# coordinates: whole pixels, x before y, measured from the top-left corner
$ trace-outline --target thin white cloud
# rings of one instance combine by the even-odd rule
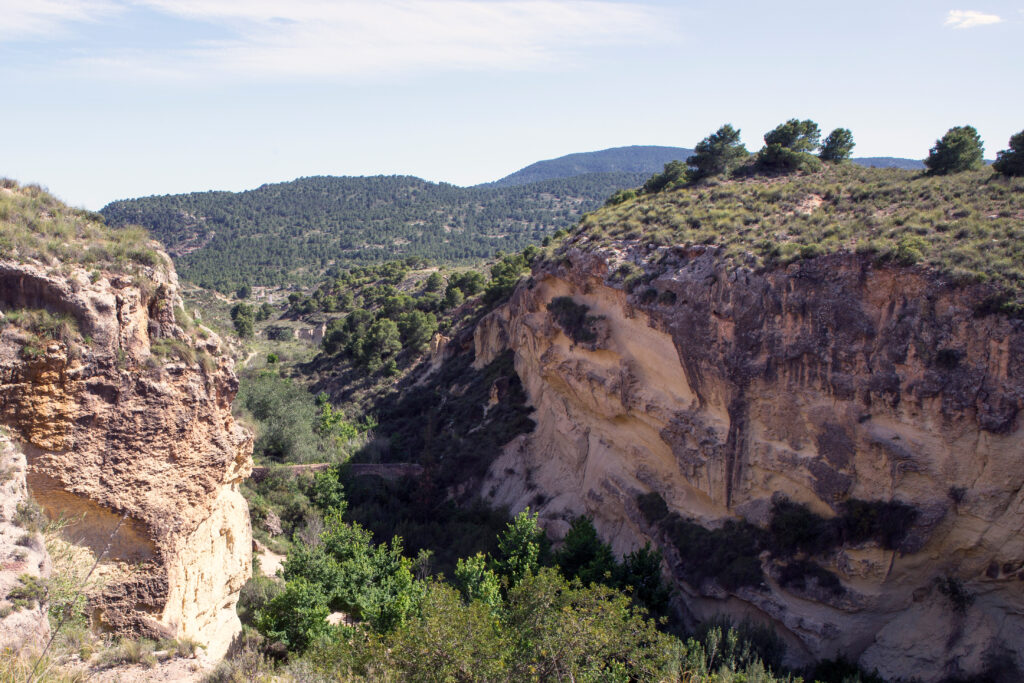
[[[0,41],[30,38],[52,38],[65,32],[69,25],[78,22],[93,22],[121,11],[123,7],[111,0],[0,0]]]
[[[990,14],[969,10],[951,10],[948,14],[945,23],[946,26],[956,29],[964,29],[993,24],[1000,23],[1004,20],[998,15]]]
[[[557,67],[583,48],[616,44],[651,42],[669,34],[670,14],[665,8],[624,0],[118,0],[140,9],[219,29],[225,38],[187,43],[161,49],[94,52],[78,64],[111,75],[150,77],[156,74],[192,79],[222,76],[252,78],[305,77],[356,78],[386,73],[432,70],[523,70]]]

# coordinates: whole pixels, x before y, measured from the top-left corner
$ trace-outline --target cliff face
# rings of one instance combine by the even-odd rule
[[[176,323],[174,309],[180,305],[176,277],[165,255],[160,254],[157,264],[128,275],[74,266],[47,268],[39,264],[0,261],[0,310],[7,314],[0,331],[0,420],[20,443],[28,459],[28,489],[51,518],[68,518],[65,537],[98,555],[111,545],[98,570],[104,588],[92,598],[99,627],[138,634],[187,636],[207,646],[211,656],[220,657],[240,627],[234,608],[239,590],[250,574],[251,538],[247,506],[237,487],[251,470],[251,436],[233,421],[229,407],[238,385],[229,359],[220,355],[218,338],[200,328],[192,339]],[[39,336],[19,325],[17,312],[35,310],[63,317],[75,334]]]
[[[721,613],[767,620],[784,637],[795,662],[846,654],[889,678],[916,676],[930,682],[952,674],[973,674],[996,664],[1024,669],[1024,435],[1019,414],[1024,404],[1024,325],[1003,316],[979,314],[984,288],[955,288],[918,269],[875,266],[868,257],[833,254],[766,271],[727,268],[714,248],[681,249],[623,244],[600,252],[568,251],[559,263],[546,265],[477,328],[475,343],[479,366],[509,348],[536,414],[537,430],[510,443],[480,489],[496,503],[538,508],[556,535],[574,515],[587,514],[619,553],[652,541],[663,549],[684,608],[695,620]],[[891,550],[877,542],[844,543],[806,558],[841,582],[833,591],[817,580],[781,585],[778,560],[765,550],[751,560],[763,569],[764,583],[724,589],[722,580],[695,581],[666,531],[642,514],[637,497],[658,492],[671,511],[713,530],[732,518],[767,530],[781,495],[827,520],[841,514],[847,500],[898,501],[913,509],[913,522]],[[592,317],[576,343],[547,307],[555,297],[569,297]],[[642,269],[647,274],[629,294],[616,273]]]

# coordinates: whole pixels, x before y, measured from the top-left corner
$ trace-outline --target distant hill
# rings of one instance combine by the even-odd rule
[[[675,160],[685,161],[693,153],[692,149],[686,148],[657,146],[626,146],[591,152],[571,154],[553,159],[540,161],[484,186],[504,187],[528,184],[535,182],[594,173],[621,173],[650,175],[657,171],[661,171],[666,163]]]
[[[852,162],[861,166],[877,168],[894,168],[906,170],[924,170],[925,166],[922,160],[891,157],[864,157],[862,158],[851,158]]]
[[[246,192],[210,192],[146,197],[113,202],[101,210],[109,225],[141,224],[166,246],[183,278],[203,286],[230,291],[243,284],[266,285],[316,282],[330,268],[417,256],[443,263],[463,263],[491,257],[497,250],[516,251],[561,228],[573,226],[584,213],[598,207],[617,190],[640,185],[650,173],[595,173],[522,185],[464,187],[426,181],[410,176],[312,177],[263,186]]]

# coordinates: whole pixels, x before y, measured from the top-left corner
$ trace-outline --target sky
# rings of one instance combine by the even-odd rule
[[[494,180],[538,160],[635,143],[690,147],[727,121],[740,128],[749,150],[760,148],[763,134],[788,117],[811,118],[826,132],[841,125],[854,131],[857,156],[921,157],[950,126],[972,124],[980,131],[989,159],[1024,125],[1024,0],[860,0],[856,2],[677,0],[0,0],[0,176],[41,184],[72,205],[95,209],[120,198],[205,190],[239,190],[310,175],[408,174],[464,186]]]

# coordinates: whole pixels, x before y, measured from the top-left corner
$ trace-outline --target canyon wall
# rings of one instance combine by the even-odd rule
[[[561,259],[543,265],[476,329],[476,364],[482,366],[508,348],[515,352],[515,367],[536,410],[537,430],[510,443],[491,468],[481,493],[495,504],[536,508],[551,533],[564,533],[572,516],[587,514],[619,554],[651,541],[661,548],[678,592],[677,605],[694,622],[722,613],[769,622],[784,639],[794,665],[843,654],[890,679],[917,677],[925,682],[999,667],[1024,670],[1024,437],[1019,414],[1024,404],[1024,324],[983,310],[984,286],[956,287],[920,269],[881,265],[855,254],[823,256],[768,270],[728,267],[715,248],[672,248],[622,244],[602,251],[565,250]],[[726,588],[717,580],[695,581],[665,530],[644,516],[637,497],[659,493],[670,511],[712,530],[733,519],[769,529],[774,506],[784,497],[826,520],[841,514],[849,500],[896,501],[914,510],[913,524],[891,549],[877,542],[846,543],[808,559],[840,581],[832,591],[816,580],[783,587],[778,564],[766,550],[752,560],[764,570],[764,583]],[[573,337],[547,308],[557,296],[587,307],[586,334]],[[644,273],[628,288],[621,273]]]
[[[221,353],[218,337],[200,326],[186,334],[174,313],[180,305],[176,276],[168,258],[160,252],[158,263],[129,275],[69,265],[50,269],[39,264],[0,261],[0,310],[8,314],[0,329],[0,419],[27,456],[29,491],[51,518],[65,518],[64,538],[103,558],[96,573],[101,585],[91,596],[96,627],[137,635],[187,637],[205,645],[211,656],[220,657],[241,627],[234,610],[239,591],[251,572],[251,534],[247,507],[238,486],[251,470],[252,437],[232,420],[230,405],[238,386],[230,359]],[[40,338],[15,322],[17,311],[41,310],[70,319],[74,333],[64,338]]]

